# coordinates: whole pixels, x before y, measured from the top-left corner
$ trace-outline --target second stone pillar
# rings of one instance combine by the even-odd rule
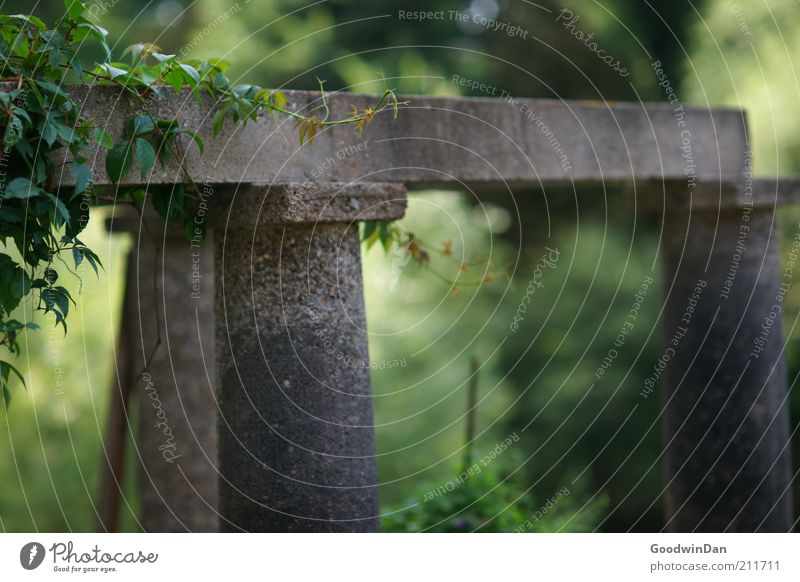
[[[377,481],[369,365],[358,232],[359,204],[343,205],[353,211],[352,221],[342,221],[342,214],[324,210],[311,216],[332,222],[301,222],[303,212],[291,214],[300,222],[282,225],[257,221],[216,232],[216,288],[217,352],[220,407],[219,429],[221,474],[220,487],[221,528],[228,531],[321,532],[375,531],[378,527]],[[303,189],[298,199],[305,215],[314,204]],[[284,199],[272,190],[269,200]],[[371,199],[355,196],[356,203]]]

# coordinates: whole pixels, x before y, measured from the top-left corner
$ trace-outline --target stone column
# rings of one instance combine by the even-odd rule
[[[217,405],[213,390],[214,367],[213,286],[213,242],[209,239],[190,242],[183,230],[166,228],[163,220],[152,212],[145,212],[143,220],[137,215],[112,220],[109,225],[113,232],[126,231],[133,233],[126,297],[127,343],[129,351],[132,394],[139,399],[139,423],[136,447],[132,453],[137,459],[141,492],[141,525],[146,532],[212,532],[218,529],[217,505],[216,430]]]
[[[663,357],[666,361],[662,379],[665,419],[668,528],[673,531],[730,532],[787,532],[792,525],[791,472],[786,370],[781,329],[782,275],[777,245],[777,226],[772,208],[753,206],[752,194],[741,205],[721,209],[677,206],[667,209],[662,238],[665,304]]]
[[[387,220],[402,217],[405,207],[405,189],[399,184],[314,184],[242,187],[222,202],[215,226],[217,291],[216,300],[218,385],[221,413],[219,423],[221,481],[220,486],[221,529],[229,531],[308,532],[355,532],[378,530],[377,480],[369,366],[358,231],[358,220]]]

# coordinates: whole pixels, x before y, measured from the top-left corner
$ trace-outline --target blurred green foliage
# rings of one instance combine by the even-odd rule
[[[384,88],[377,75],[382,71],[402,93],[459,94],[451,79],[454,74],[487,82],[518,96],[593,99],[659,99],[659,91],[648,65],[653,58],[663,60],[669,74],[676,79],[683,53],[680,43],[686,40],[686,24],[695,18],[689,2],[661,2],[657,6],[624,0],[541,0],[535,3],[518,0],[384,0],[367,3],[356,0],[329,0],[315,3],[300,0],[157,0],[141,3],[112,0],[95,0],[86,4],[99,22],[109,30],[117,53],[134,42],[151,41],[167,52],[199,58],[222,57],[233,62],[233,80],[241,75],[256,83],[306,89],[316,87],[316,76],[328,81],[327,88],[379,92]],[[566,32],[558,18],[561,9],[568,9],[580,17],[578,28],[594,34],[600,46],[627,65],[633,74],[626,79],[598,63],[597,56]],[[527,34],[524,39],[451,18],[449,11],[481,15],[517,25]],[[45,19],[57,18],[61,11],[59,2],[8,0],[2,6],[7,13],[32,11]],[[429,11],[445,11],[445,18],[420,21],[400,18],[398,12]],[[692,3],[698,9],[703,1]]]
[[[11,407],[0,415],[0,527],[4,531],[94,531],[97,523],[95,507],[102,455],[101,435],[105,432],[108,402],[116,376],[114,348],[119,318],[127,244],[124,237],[107,235],[103,223],[106,212],[99,210],[92,216],[85,232],[85,241],[96,249],[105,267],[98,278],[87,264],[79,268],[82,284],[65,272],[63,279],[77,303],[71,316],[70,342],[65,339],[63,328],[54,326],[50,318],[36,318],[43,328],[22,338],[22,356],[17,361],[27,380],[27,389],[16,387]],[[131,454],[124,486],[123,527],[128,530],[136,528],[135,465]],[[18,309],[30,317],[31,307],[29,299]]]
[[[524,472],[516,471],[516,464],[501,461],[490,465],[478,473],[453,486],[452,490],[437,493],[435,489],[445,487],[439,483],[431,483],[420,488],[419,493],[397,508],[391,508],[381,521],[381,530],[387,532],[420,532],[463,533],[477,531],[484,533],[589,532],[594,531],[606,504],[605,498],[586,501],[565,486],[549,497],[539,500],[527,491],[527,483]],[[447,481],[448,490],[452,481]]]
[[[519,467],[537,500],[562,487],[565,474],[575,474],[588,498],[607,498],[607,510],[597,524],[609,530],[623,529],[641,518],[640,529],[653,529],[660,519],[660,427],[656,400],[640,403],[639,392],[658,351],[659,276],[654,235],[641,232],[633,218],[606,226],[590,221],[579,226],[562,224],[547,237],[547,220],[540,214],[542,237],[520,254],[502,235],[516,220],[502,206],[476,202],[454,192],[426,192],[412,196],[407,215],[400,224],[425,241],[453,241],[454,255],[482,259],[462,276],[480,280],[489,264],[514,276],[510,282],[505,278],[462,288],[454,297],[451,285],[433,277],[415,263],[404,264],[394,256],[387,257],[376,247],[365,255],[367,308],[372,362],[405,358],[406,366],[373,371],[382,501],[393,506],[403,503],[418,482],[438,482],[457,472],[461,460],[470,356],[480,358],[477,449],[490,446],[513,430],[521,435]],[[650,282],[634,328],[612,366],[597,380],[594,375],[625,321],[646,276]],[[510,326],[542,256],[548,247],[559,252],[556,268],[544,271],[517,333]]]

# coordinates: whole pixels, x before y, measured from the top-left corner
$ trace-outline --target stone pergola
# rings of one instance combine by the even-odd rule
[[[374,531],[379,527],[369,371],[331,356],[326,341],[353,359],[368,362],[357,221],[400,218],[405,212],[405,191],[433,187],[509,192],[519,188],[557,185],[626,184],[637,201],[649,206],[662,217],[663,310],[661,314],[665,349],[683,323],[686,306],[700,280],[707,285],[661,382],[666,448],[667,509],[670,527],[677,531],[788,531],[792,525],[790,443],[784,345],[778,316],[766,338],[761,334],[783,283],[777,245],[775,207],[798,197],[794,181],[750,180],[746,121],[742,111],[693,109],[657,104],[412,97],[397,120],[379,116],[362,137],[349,126],[323,132],[311,147],[300,147],[291,122],[266,116],[244,128],[228,125],[218,138],[208,138],[204,157],[190,151],[190,171],[206,193],[197,220],[207,221],[210,237],[195,245],[146,214],[143,220],[158,242],[158,252],[136,217],[111,220],[111,229],[134,231],[126,304],[125,374],[142,401],[137,451],[143,467],[143,527],[149,531]],[[115,136],[138,105],[113,88],[86,89],[83,112]],[[184,128],[209,135],[213,103],[196,104],[188,95],[155,104],[154,115],[179,117]],[[371,97],[335,94],[328,99],[334,116],[345,116],[353,103],[367,107]],[[288,92],[290,106],[300,111],[315,106],[319,93]],[[163,343],[148,366],[148,382],[135,376],[155,343],[157,318]],[[167,444],[157,422],[154,392],[175,440]],[[155,171],[149,184],[168,184],[181,179],[174,170]],[[95,172],[95,187],[110,186],[104,172]],[[97,150],[95,168],[102,168],[103,150]],[[153,293],[153,273],[158,273],[158,293]]]

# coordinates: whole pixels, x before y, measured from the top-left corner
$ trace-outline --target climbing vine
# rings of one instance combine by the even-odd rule
[[[223,59],[181,60],[146,42],[128,47],[119,61],[112,59],[107,31],[87,18],[87,8],[78,0],[65,0],[65,14],[52,28],[33,15],[0,15],[0,65],[3,82],[0,91],[0,241],[0,344],[11,355],[20,354],[19,333],[38,328],[35,323],[13,316],[23,300],[67,331],[67,318],[74,299],[59,281],[63,270],[74,274],[85,261],[95,272],[102,266],[99,257],[79,238],[88,221],[91,202],[97,202],[92,186],[92,171],[85,153],[96,143],[107,150],[104,169],[113,183],[119,185],[137,164],[143,182],[158,164],[176,163],[184,180],[172,187],[117,187],[113,202],[129,202],[139,208],[148,202],[168,223],[194,229],[191,218],[201,195],[186,166],[185,148],[193,141],[202,153],[206,147],[200,136],[181,127],[179,120],[154,117],[148,104],[188,88],[199,102],[202,94],[210,95],[215,102],[211,135],[218,135],[227,119],[245,126],[262,112],[293,118],[301,145],[312,142],[324,127],[349,124],[361,133],[376,115],[388,110],[396,117],[401,103],[389,87],[371,108],[357,109],[342,119],[331,119],[322,81],[320,106],[307,115],[288,109],[284,93],[250,84],[232,84],[226,74],[228,65]],[[79,102],[70,94],[70,86],[85,83],[116,86],[141,102],[140,111],[125,121],[123,135],[117,140],[82,114]],[[11,399],[10,382],[14,376],[24,384],[24,377],[7,359],[0,359],[0,382],[6,407]],[[80,57],[81,48],[88,43],[100,46],[102,61],[86,67]],[[398,234],[384,226],[376,227],[385,244],[389,240],[381,233]]]
[[[469,262],[462,256],[458,256],[453,247],[452,241],[447,240],[437,245],[429,242],[391,222],[366,221],[362,224],[360,233],[361,239],[368,249],[379,243],[387,253],[394,249],[407,255],[409,260],[412,260],[432,275],[450,286],[452,295],[458,295],[463,287],[474,286],[492,282],[499,276],[511,281],[507,265],[495,270],[493,268],[492,261],[485,257],[479,257]],[[441,272],[432,266],[431,261],[432,254],[438,256],[442,263],[450,263],[450,270],[455,270],[455,276]],[[476,267],[485,272],[479,277],[472,275],[471,270]]]

